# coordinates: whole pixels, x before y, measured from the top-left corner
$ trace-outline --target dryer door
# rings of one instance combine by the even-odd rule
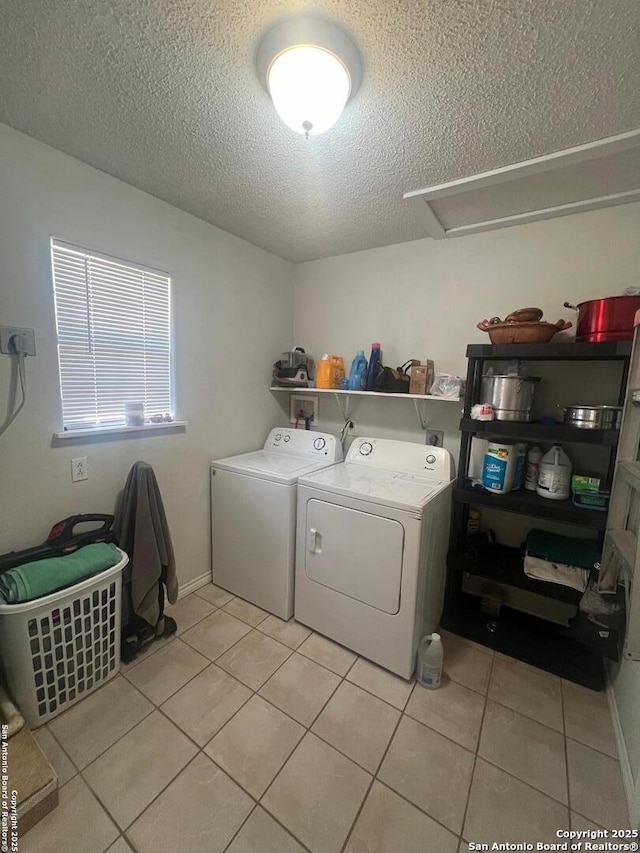
[[[395,614],[399,611],[404,547],[404,529],[400,521],[311,498],[306,505],[306,528],[305,573],[309,579],[389,614]]]

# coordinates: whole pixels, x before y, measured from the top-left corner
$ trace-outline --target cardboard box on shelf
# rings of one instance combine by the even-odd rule
[[[434,376],[434,362],[428,359],[425,363],[411,367],[409,393],[423,395],[428,393],[428,390],[433,382]]]

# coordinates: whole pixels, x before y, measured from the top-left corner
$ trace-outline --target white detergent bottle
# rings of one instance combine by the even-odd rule
[[[421,685],[428,689],[435,689],[440,686],[443,666],[443,648],[440,635],[436,633],[422,637],[418,650],[417,679]]]
[[[539,471],[539,465],[543,455],[542,451],[539,446],[535,445],[528,451],[527,457],[526,472],[524,488],[531,491],[536,491]]]
[[[559,445],[554,445],[542,458],[539,464],[537,494],[548,499],[557,500],[565,500],[569,498],[570,494],[572,467],[570,459]]]
[[[495,494],[503,494],[511,491],[516,467],[517,455],[516,445],[512,443],[489,440],[484,462],[482,480],[485,489]]]

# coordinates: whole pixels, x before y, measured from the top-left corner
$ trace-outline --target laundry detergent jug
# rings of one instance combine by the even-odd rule
[[[382,361],[381,344],[377,342],[372,343],[370,359],[367,371],[366,390],[374,390],[375,379],[378,371],[378,365],[381,365]]]
[[[338,390],[343,388],[343,381],[345,378],[345,374],[344,361],[342,356],[330,356],[331,368],[331,389]]]
[[[528,450],[525,481],[524,489],[531,491],[536,491],[539,471],[539,465],[543,455],[542,451],[536,444]]]
[[[518,454],[517,445],[503,442],[489,441],[483,467],[482,482],[485,489],[497,494],[503,494],[512,490]]]
[[[316,379],[316,387],[320,389],[331,389],[332,385],[332,367],[330,358],[328,354],[323,354],[317,366]]]
[[[348,384],[349,390],[358,391],[366,390],[367,376],[367,370],[368,364],[364,354],[364,350],[359,349],[351,365]]]

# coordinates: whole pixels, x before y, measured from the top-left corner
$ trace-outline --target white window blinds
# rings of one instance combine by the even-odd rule
[[[78,247],[52,240],[51,245],[57,328],[60,380],[64,429],[119,425],[125,423],[125,402],[143,403],[145,421],[156,415],[173,414],[171,387],[170,277],[166,274],[95,254]]]

